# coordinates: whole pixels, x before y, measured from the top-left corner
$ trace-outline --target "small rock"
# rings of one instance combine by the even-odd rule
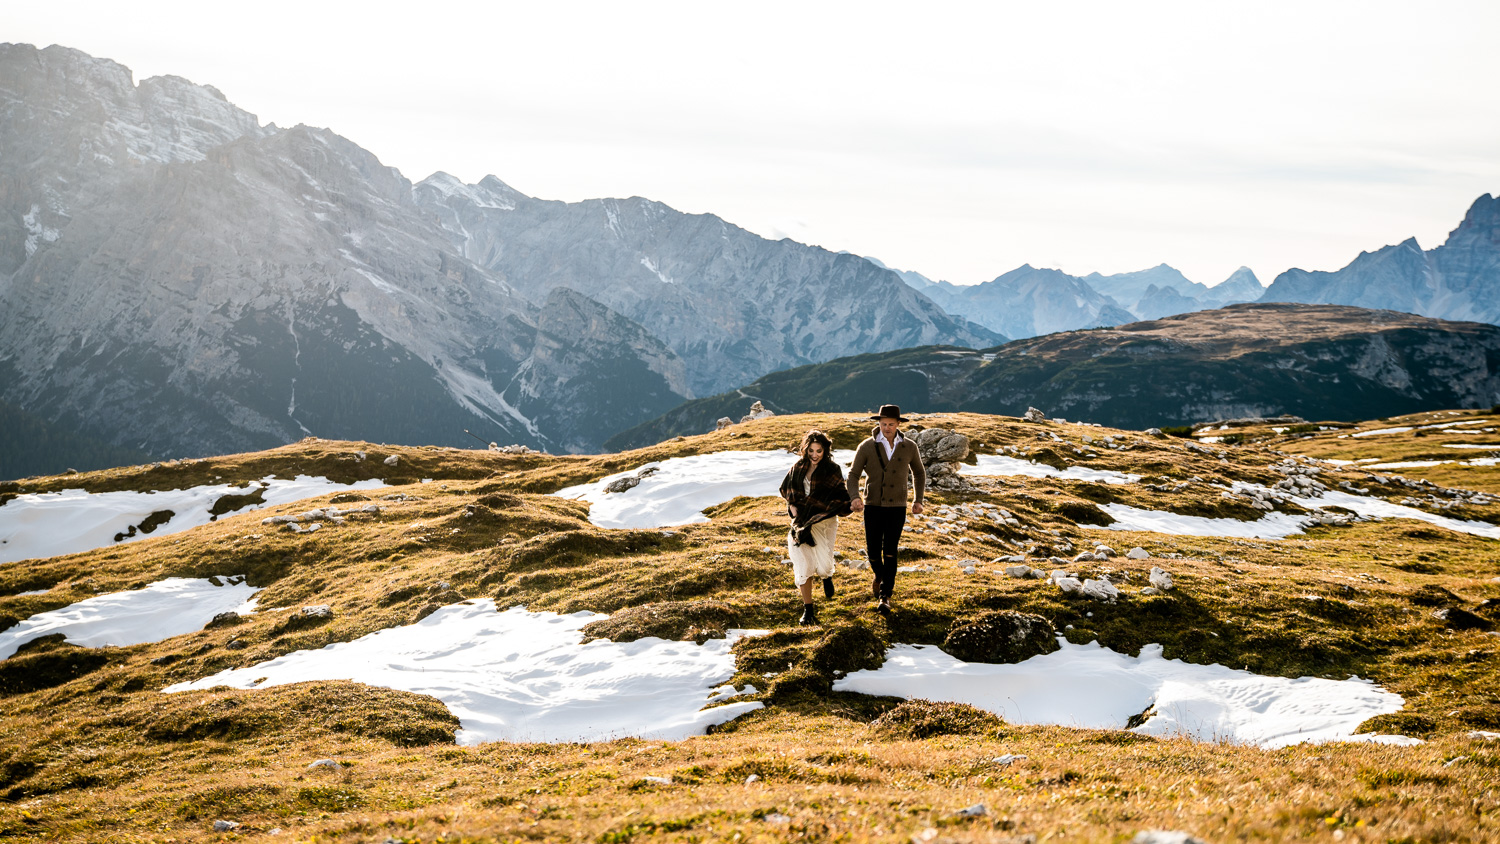
[[[672,784],[672,780],[670,777],[646,776],[641,778],[647,782],[662,785],[668,785]]]
[[[1022,417],[1023,421],[1030,422],[1043,422],[1046,418],[1044,413],[1038,409],[1033,407],[1029,407]]]
[[[955,813],[955,817],[983,817],[988,815],[988,810],[984,803],[977,803],[960,810]]]
[[[789,816],[778,812],[766,814],[762,819],[768,823],[782,825],[790,823],[791,819]]]
[[[247,643],[243,640],[237,638],[229,640],[225,645],[225,649],[234,650],[244,649],[247,647]]]
[[[1084,581],[1079,589],[1080,594],[1095,600],[1114,602],[1120,595],[1119,589],[1106,579],[1089,579]]]
[[[241,824],[237,822],[225,820],[215,820],[213,824],[213,830],[216,832],[223,832],[232,831],[239,828]]]
[[[1451,767],[1459,763],[1472,758],[1468,756],[1458,756],[1444,763],[1444,767]]]
[[[607,493],[622,493],[637,486],[641,483],[641,478],[634,476],[627,476],[615,480],[607,484],[604,490]]]
[[[1146,436],[1158,437],[1164,436],[1161,429],[1156,427],[1153,427],[1148,429],[1144,432]]]
[[[1169,591],[1174,588],[1172,579],[1169,573],[1159,567],[1152,567],[1149,577],[1149,581],[1151,585],[1163,591]]]
[[[751,774],[746,778],[745,783],[747,785],[752,784],[759,781],[760,777],[756,774]]]
[[[394,467],[398,465],[399,460],[399,456],[393,454],[386,458],[383,462],[385,465]]]
[[[1185,832],[1177,831],[1149,830],[1140,832],[1131,840],[1130,844],[1207,844],[1202,840]]]
[[[720,417],[717,421],[715,431],[721,431],[733,425],[734,423],[730,417]]]
[[[1479,739],[1487,741],[1492,741],[1500,739],[1500,732],[1494,732],[1488,731],[1477,730],[1471,731],[1466,734],[1469,738]]]
[[[314,618],[331,617],[335,614],[329,605],[310,605],[302,607],[298,614],[304,617]]]
[[[1146,596],[1153,596],[1163,594],[1160,590],[1154,587],[1145,587],[1140,592],[1141,595]]]
[[[1116,556],[1116,552],[1109,546],[1100,544],[1102,545],[1096,545],[1094,552],[1097,556],[1101,556],[1106,559]]]
[[[1150,558],[1150,554],[1144,548],[1137,546],[1126,553],[1126,558],[1138,560]]]
[[[1008,766],[1016,762],[1024,760],[1029,757],[1019,754],[1005,754],[991,760],[993,764],[1004,766]]]
[[[339,768],[339,764],[336,760],[329,758],[315,760],[308,767],[309,770],[318,769],[335,769]]]

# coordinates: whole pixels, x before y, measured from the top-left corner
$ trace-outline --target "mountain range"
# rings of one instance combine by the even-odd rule
[[[1027,265],[970,288],[936,281],[862,257],[755,235],[711,214],[686,214],[644,197],[561,202],[529,197],[491,175],[472,185],[441,171],[414,183],[353,142],[323,128],[264,125],[212,87],[165,75],[135,83],[128,67],[64,47],[0,44],[0,405],[9,420],[0,476],[111,462],[260,449],[308,436],[453,446],[492,442],[584,453],[699,396],[715,396],[787,369],[913,347],[995,348],[1007,339],[1123,324],[1249,300],[1340,303],[1491,322],[1500,320],[1500,210],[1485,194],[1445,244],[1425,253],[1412,241],[1363,255],[1337,273],[1285,272],[1266,290],[1246,268],[1211,289],[1164,265],[1133,273],[1079,277]]]
[[[161,76],[135,83],[126,67],[67,48],[4,44],[0,54],[0,401],[51,429],[157,457],[263,448],[308,435],[447,445],[494,441],[559,451],[594,451],[605,437],[702,393],[722,390],[780,368],[856,353],[932,343],[992,345],[1000,336],[951,316],[889,272],[857,258],[787,241],[768,241],[710,215],[688,215],[643,199],[560,203],[529,198],[491,177],[471,186],[440,172],[415,185],[360,146],[325,129],[263,125],[212,87]]]
[[[1500,323],[1500,201],[1488,194],[1479,197],[1443,244],[1424,251],[1414,238],[1375,251],[1362,253],[1344,268],[1332,272],[1289,269],[1264,288],[1249,267],[1241,267],[1226,280],[1211,287],[1192,281],[1165,263],[1142,271],[1108,275],[1073,276],[1056,269],[1035,269],[1028,264],[978,285],[960,285],[932,280],[916,272],[897,270],[903,280],[953,313],[1017,339],[1059,331],[1115,325],[1249,302],[1287,302],[1346,305],[1411,313],[1440,319]]]

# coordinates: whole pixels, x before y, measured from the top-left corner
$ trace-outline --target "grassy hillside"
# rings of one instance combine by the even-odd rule
[[[914,424],[963,431],[978,451],[1143,474],[1132,486],[1031,478],[977,479],[974,493],[934,493],[933,505],[987,500],[1014,513],[1021,526],[973,525],[960,533],[908,532],[903,562],[932,568],[899,576],[893,615],[871,613],[867,574],[841,566],[820,628],[794,627],[800,603],[778,552],[785,523],[776,498],[739,498],[710,509],[710,522],[663,530],[603,530],[588,523],[586,505],[546,493],[669,456],[788,447],[812,426],[849,448],[869,431],[862,416],[786,415],[609,456],[561,457],[309,440],[271,451],[0,484],[0,503],[19,493],[63,489],[146,490],[309,473],[349,481],[382,476],[396,486],[224,517],[185,533],[56,558],[0,565],[0,628],[99,593],[136,588],[168,576],[249,575],[264,608],[330,604],[333,618],[304,624],[269,608],[240,622],[150,644],[93,650],[46,640],[0,663],[0,839],[23,841],[417,841],[846,840],[856,841],[1127,840],[1141,829],[1183,829],[1208,840],[1491,840],[1500,835],[1500,742],[1470,737],[1471,730],[1500,731],[1500,640],[1483,630],[1454,630],[1432,614],[1443,607],[1497,615],[1480,602],[1500,597],[1500,542],[1405,519],[1318,528],[1279,542],[1101,530],[1101,503],[1251,520],[1261,512],[1221,495],[1214,483],[1280,481],[1272,466],[1295,452],[1351,461],[1436,454],[1468,460],[1489,451],[1442,449],[1443,443],[1492,443],[1500,453],[1500,417],[1460,410],[1318,430],[1250,428],[1213,432],[1239,441],[1191,447],[1180,438],[965,413],[922,417]],[[342,682],[161,695],[166,685],[403,625],[462,598],[494,598],[500,607],[614,613],[590,632],[610,638],[702,638],[728,627],[769,627],[772,635],[739,641],[737,686],[753,682],[767,706],[689,741],[453,745],[454,718],[433,698]],[[953,705],[927,707],[829,690],[836,675],[875,664],[889,643],[941,644],[953,626],[999,608],[1039,614],[1075,643],[1095,641],[1124,653],[1161,642],[1166,657],[1291,677],[1372,678],[1405,698],[1406,708],[1365,728],[1427,739],[1416,747],[1334,744],[1269,751],[1107,731],[1014,725]],[[1045,582],[998,577],[990,560],[1025,552],[1034,561],[1099,543],[1149,549],[1154,559],[1069,564],[1088,577],[1111,571],[1126,594],[1116,605],[1069,597]],[[266,516],[361,499],[383,505],[380,516],[299,535],[261,524]],[[1393,501],[1426,495],[1383,471],[1321,465],[1327,485],[1349,482]],[[1442,484],[1500,493],[1500,467],[1430,466]],[[1440,494],[1420,506],[1451,517],[1500,523],[1500,505],[1458,504]],[[1151,565],[1170,569],[1178,588],[1162,596],[1141,595]],[[851,559],[862,538],[857,518],[840,530],[838,552]],[[954,815],[975,802],[989,807],[983,818]],[[242,823],[234,832],[213,833],[216,818]],[[1458,421],[1487,422],[1462,429],[1417,427]],[[1414,430],[1354,438],[1353,433],[1400,427]]]
[[[738,420],[756,398],[780,413],[865,411],[888,401],[919,412],[971,412],[1019,416],[1033,405],[1054,416],[1138,429],[1182,425],[1212,419],[1291,414],[1310,419],[1352,420],[1448,407],[1488,407],[1500,400],[1500,327],[1351,307],[1276,303],[1238,305],[1107,328],[1063,332],[1021,340],[983,351],[928,347],[852,357],[771,374],[734,392],[693,401],[607,440],[606,448],[628,449],[669,437],[711,430],[722,415]]]

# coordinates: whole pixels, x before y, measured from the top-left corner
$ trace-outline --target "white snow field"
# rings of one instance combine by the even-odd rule
[[[1009,665],[966,663],[933,646],[897,645],[891,648],[881,669],[854,672],[834,683],[834,690],[971,704],[1018,724],[1051,724],[1083,728],[1122,729],[1130,718],[1151,709],[1155,712],[1133,732],[1164,737],[1184,736],[1199,741],[1254,745],[1269,749],[1298,743],[1350,740],[1402,744],[1420,744],[1420,740],[1397,736],[1353,736],[1358,724],[1371,717],[1400,710],[1402,698],[1367,681],[1267,677],[1218,665],[1197,665],[1163,658],[1161,645],[1146,645],[1135,658],[1093,644],[1073,645],[1060,638],[1061,650]]]
[[[707,522],[703,509],[732,500],[736,496],[777,496],[781,480],[798,458],[789,452],[774,451],[728,451],[649,463],[635,469],[613,474],[592,482],[556,491],[555,496],[591,502],[589,521],[596,526],[612,528],[651,528]],[[605,493],[605,486],[619,479],[634,476],[646,470],[656,470],[645,475],[636,487],[617,493]],[[846,473],[855,455],[851,450],[836,450],[833,456]]]
[[[1117,521],[1101,529],[1120,531],[1146,531],[1175,535],[1278,539],[1301,534],[1310,521],[1306,518],[1278,512],[1271,512],[1251,522],[1228,518],[1212,518],[1143,509],[1116,503],[1097,505]],[[1500,538],[1500,527],[1485,522],[1460,520],[1393,503],[1380,498],[1330,490],[1317,497],[1292,496],[1290,500],[1307,509],[1322,509],[1333,506],[1345,508],[1365,517],[1376,518],[1401,518],[1422,521],[1457,532],[1490,538]],[[1268,492],[1266,487],[1236,481],[1231,487],[1236,491],[1258,490]]]
[[[978,465],[961,464],[960,475],[998,476],[1053,477],[1070,480],[1091,481],[1113,484],[1127,484],[1137,482],[1141,479],[1139,475],[1108,470],[1094,469],[1082,466],[1070,466],[1062,471],[1044,464],[999,455],[978,455]]]
[[[76,553],[116,544],[116,535],[129,534],[118,541],[127,542],[177,533],[210,523],[214,504],[223,496],[249,495],[259,484],[264,502],[249,505],[225,515],[231,515],[271,507],[342,490],[367,490],[385,487],[384,481],[370,480],[349,484],[336,483],[323,477],[298,476],[290,481],[268,477],[243,488],[227,484],[204,485],[181,490],[90,493],[79,488],[50,493],[22,494],[0,506],[0,563]],[[173,517],[147,534],[137,529],[152,513],[171,510]]]
[[[1232,518],[1214,518],[1143,509],[1117,503],[1096,505],[1116,520],[1112,523],[1099,529],[1119,531],[1146,531],[1172,535],[1275,539],[1303,533],[1307,520],[1303,517],[1277,512],[1273,512],[1252,521],[1243,521]]]
[[[168,578],[142,589],[95,596],[59,609],[37,614],[0,633],[0,659],[9,658],[25,643],[47,635],[64,633],[68,642],[86,647],[124,646],[158,641],[200,630],[219,613],[231,611],[247,614],[254,611],[257,588],[247,585],[242,576],[220,580],[223,585],[215,585],[210,579]]]
[[[467,745],[490,741],[587,742],[629,737],[679,741],[763,706],[760,702],[740,702],[704,709],[705,705],[736,695],[735,689],[720,686],[734,675],[733,641],[762,631],[733,630],[727,639],[712,639],[702,644],[649,638],[623,644],[600,639],[580,645],[582,626],[608,616],[587,611],[565,615],[514,608],[498,613],[492,600],[480,599],[443,607],[416,624],[379,631],[348,643],[334,644],[317,651],[300,651],[246,668],[228,670],[200,680],[166,687],[165,692],[209,689],[218,686],[251,689],[305,681],[341,679],[428,695],[441,700],[461,722],[457,742]]]

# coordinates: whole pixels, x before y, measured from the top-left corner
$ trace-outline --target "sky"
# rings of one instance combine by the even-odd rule
[[[712,213],[757,233],[872,256],[891,266],[962,284],[984,282],[1025,263],[1079,274],[1128,272],[1168,262],[1196,282],[1216,284],[1244,264],[1267,283],[1288,267],[1333,271],[1363,252],[1415,236],[1425,249],[1440,244],[1479,195],[1500,193],[1499,2],[1169,2],[799,3],[527,2],[383,4],[267,0],[251,5],[53,0],[0,10],[0,41],[64,45],[116,60],[141,79],[168,73],[213,86],[266,123],[328,127],[364,147],[415,181],[441,169],[471,183],[491,173],[526,194],[551,199],[645,196],[690,213]]]

